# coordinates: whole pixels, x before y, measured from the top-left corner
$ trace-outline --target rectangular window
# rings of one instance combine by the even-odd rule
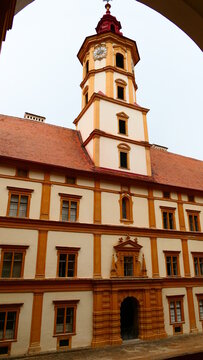
[[[170,324],[174,326],[174,333],[178,333],[182,332],[182,326],[179,325],[180,323],[181,325],[184,321],[183,302],[183,296],[173,297],[169,296],[168,298],[169,306]],[[178,323],[178,326],[177,325]]]
[[[59,336],[65,334],[71,334],[71,335],[75,334],[76,328],[76,312],[77,304],[80,300],[74,300],[72,301],[54,301],[55,307],[55,319],[54,334],[55,336]]]
[[[70,185],[75,184],[76,184],[76,178],[72,177],[66,177],[66,183],[68,184],[72,184]]]
[[[81,198],[81,196],[74,195],[60,194],[59,194],[61,197],[61,213],[60,217],[62,221],[73,222],[74,222],[78,221],[79,215],[79,202]]]
[[[16,340],[17,336],[17,328],[19,315],[20,307],[23,304],[19,304],[13,305],[14,304],[10,304],[6,305],[0,305],[0,341]]]
[[[77,275],[77,264],[78,252],[80,249],[81,248],[71,247],[62,247],[56,246],[56,248],[58,251],[58,257],[57,276],[60,277],[76,277]]]
[[[134,273],[133,268],[133,257],[131,256],[124,256],[124,276],[133,276]]]
[[[127,158],[128,154],[125,152],[120,151],[120,167],[123,168],[127,169],[128,167],[128,163]]]
[[[188,215],[189,229],[191,231],[201,231],[200,227],[199,212],[188,210],[186,210]]]
[[[126,121],[124,120],[119,119],[119,133],[122,134],[126,135],[127,131],[126,130]]]
[[[203,253],[197,253],[193,252],[192,255],[193,255],[194,267],[195,276],[203,276]]]
[[[85,105],[89,104],[88,103],[88,92],[86,92],[85,97]]]
[[[177,252],[165,252],[164,250],[165,256],[166,266],[166,270],[167,276],[178,276],[180,275],[179,264],[179,253]]]
[[[170,192],[166,191],[163,192],[163,197],[167,199],[171,198],[170,197]]]
[[[7,212],[7,216],[14,217],[19,217],[23,218],[29,216],[29,211],[31,194],[34,190],[17,188],[7,187],[9,191],[8,204]]]
[[[117,86],[117,98],[120,99],[124,100],[124,87],[120,86]]]
[[[19,278],[23,277],[24,265],[26,250],[29,246],[17,246],[1,245],[0,248],[2,248],[1,254],[0,273],[1,278]]]
[[[170,208],[160,207],[162,211],[162,215],[163,227],[165,229],[175,229],[175,210],[174,208]]]
[[[28,176],[28,170],[20,168],[17,168],[16,171],[16,176],[18,177],[27,178]]]
[[[188,202],[195,202],[195,200],[194,195],[188,195]]]

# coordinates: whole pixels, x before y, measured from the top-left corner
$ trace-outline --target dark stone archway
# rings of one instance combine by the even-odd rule
[[[121,337],[123,340],[134,339],[138,338],[139,334],[139,302],[133,297],[126,297],[121,304],[120,311],[121,334]]]

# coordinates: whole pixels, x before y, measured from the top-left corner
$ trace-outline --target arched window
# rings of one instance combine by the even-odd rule
[[[124,69],[124,57],[121,53],[117,53],[116,56],[116,66],[120,68]]]
[[[124,193],[120,195],[120,221],[126,223],[131,223],[133,222],[132,205],[132,199],[130,195],[126,193]]]
[[[128,220],[129,218],[129,199],[127,197],[123,197],[122,200],[122,219]]]

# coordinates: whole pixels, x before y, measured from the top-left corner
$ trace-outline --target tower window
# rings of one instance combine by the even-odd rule
[[[127,161],[127,153],[125,152],[120,152],[120,167],[128,169],[126,168],[128,168],[127,164],[128,166]]]
[[[87,105],[88,101],[88,91],[85,95],[85,105]]]
[[[89,60],[87,60],[86,63],[86,76],[88,74],[89,70]]]
[[[117,95],[118,99],[120,99],[124,100],[124,87],[120,86],[118,86],[117,89]]]
[[[116,55],[116,66],[120,68],[124,69],[124,56],[122,54],[118,53]]]
[[[115,27],[112,23],[111,25],[111,31],[114,32],[115,32]]]
[[[119,133],[122,134],[126,135],[127,131],[126,130],[126,121],[124,120],[119,119]]]

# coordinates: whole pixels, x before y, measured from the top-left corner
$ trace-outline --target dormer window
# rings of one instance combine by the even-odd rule
[[[124,57],[121,53],[117,53],[116,56],[116,66],[120,68],[124,69]]]

